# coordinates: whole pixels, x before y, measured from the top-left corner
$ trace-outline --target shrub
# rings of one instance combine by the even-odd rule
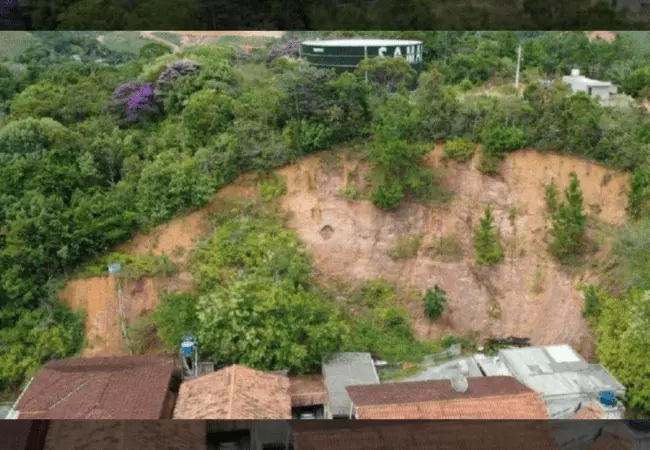
[[[444,236],[437,240],[430,248],[432,258],[445,262],[457,262],[463,259],[463,252],[460,240],[457,234],[451,234],[453,235]]]
[[[108,264],[119,263],[123,267],[119,275],[127,279],[132,279],[136,280],[144,277],[157,276],[170,276],[177,272],[177,266],[164,254],[159,257],[151,256],[140,256],[118,253],[112,253],[103,256],[96,262],[81,269],[79,276],[86,277],[103,276],[108,274]]]
[[[634,173],[630,181],[630,190],[628,200],[627,212],[634,218],[638,219],[647,212],[648,204],[648,188],[650,185],[650,169],[647,167],[639,167]]]
[[[398,236],[393,247],[389,253],[390,257],[394,260],[407,259],[412,258],[416,256],[420,246],[421,242],[421,237],[417,236]]]
[[[180,344],[183,337],[187,334],[196,334],[199,330],[199,325],[197,315],[197,304],[198,300],[196,296],[190,293],[170,293],[163,296],[159,305],[151,316],[151,320],[155,327],[157,335],[165,346],[170,350],[176,350]]]
[[[545,186],[545,198],[548,212],[552,215],[556,213],[558,208],[558,204],[557,193],[558,195],[557,187],[552,179],[550,183]]]
[[[587,318],[597,318],[600,312],[600,300],[601,292],[595,285],[584,286],[582,290],[584,297],[584,301],[583,316]]]
[[[494,228],[494,218],[492,214],[492,210],[489,204],[485,210],[483,216],[480,221],[480,226],[474,232],[474,242],[476,253],[477,263],[481,265],[492,265],[501,261],[504,257],[504,252],[499,240],[499,236]]]
[[[565,195],[566,201],[559,205],[557,210],[553,217],[553,228],[551,232],[553,237],[551,248],[556,257],[566,264],[572,262],[584,251],[584,241],[586,222],[586,216],[584,212],[583,197],[580,187],[579,181],[576,174],[572,172],[570,175],[571,179],[569,186],[565,191]]]
[[[446,143],[444,148],[445,156],[446,158],[450,158],[462,163],[471,160],[474,154],[475,150],[475,144],[468,139],[464,138],[456,138]]]
[[[428,289],[424,297],[424,309],[425,313],[429,319],[434,320],[441,316],[445,306],[447,300],[445,291],[436,284],[433,289]]]
[[[272,174],[260,183],[260,190],[262,199],[266,202],[269,202],[282,196],[286,193],[286,184],[284,180],[280,175]]]

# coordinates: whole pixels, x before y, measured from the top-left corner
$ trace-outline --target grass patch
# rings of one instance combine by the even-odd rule
[[[541,269],[537,269],[535,273],[535,277],[533,283],[532,292],[535,294],[541,294],[544,290],[543,284],[544,282],[544,273]]]
[[[345,189],[340,193],[341,197],[342,197],[348,200],[357,200],[361,198],[365,198],[366,194],[360,186],[361,181],[360,178],[360,174],[357,166],[356,168],[348,172]]]
[[[285,179],[275,173],[271,173],[264,178],[259,184],[261,196],[264,202],[270,202],[283,196],[286,192],[286,184]]]
[[[389,256],[394,260],[399,260],[408,259],[416,257],[421,244],[422,238],[418,236],[398,236],[395,241],[393,248],[389,252]]]
[[[478,166],[480,172],[486,175],[493,176],[499,174],[500,165],[501,163],[501,159],[497,157],[483,154],[480,159],[479,168]]]
[[[138,54],[141,47],[153,41],[142,38],[139,32],[135,31],[108,31],[109,32],[98,34],[103,36],[102,41],[103,45],[114,51],[127,53]]]
[[[509,220],[512,226],[514,227],[515,221],[518,214],[518,208],[515,206],[511,206],[509,210]]]
[[[459,236],[456,234],[449,234],[451,235],[443,236],[438,239],[427,248],[428,253],[431,258],[443,262],[460,262],[463,258],[463,252]]]
[[[83,278],[108,275],[108,264],[119,263],[123,266],[119,276],[127,279],[136,280],[144,277],[159,276],[170,276],[176,273],[178,269],[174,263],[166,254],[159,257],[151,256],[137,256],[119,253],[111,253],[88,265],[82,268],[76,277]]]

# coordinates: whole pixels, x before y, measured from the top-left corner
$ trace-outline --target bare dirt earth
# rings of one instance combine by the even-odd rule
[[[587,32],[587,34],[590,40],[600,39],[604,40],[608,42],[612,42],[616,40],[616,33],[611,31],[589,31],[591,32]]]
[[[117,247],[115,251],[136,255],[166,255],[180,266],[180,272],[170,277],[149,277],[134,281],[125,282],[122,288],[123,313],[128,323],[132,323],[155,309],[165,292],[193,291],[194,284],[191,274],[183,270],[195,240],[209,230],[209,215],[219,210],[224,205],[220,198],[250,198],[252,194],[250,188],[230,186],[221,191],[218,197],[204,208],[172,221],[157,228],[151,233],[144,235],[138,235],[130,241]],[[106,276],[83,279],[71,280],[59,294],[59,299],[66,302],[73,308],[82,308],[87,311],[86,328],[86,347],[83,353],[85,357],[123,355],[127,352],[120,322],[118,298],[118,286],[115,278]]]
[[[353,161],[343,161],[335,167],[316,156],[277,171],[286,179],[287,193],[281,200],[281,207],[288,213],[289,225],[313,253],[319,275],[354,281],[383,278],[405,288],[423,291],[437,283],[448,292],[447,312],[441,320],[432,322],[423,317],[421,295],[407,304],[418,338],[436,337],[446,332],[461,334],[476,332],[483,336],[507,336],[530,337],[533,344],[570,343],[586,357],[593,355],[592,334],[581,314],[583,299],[576,287],[581,277],[561,271],[547,252],[547,230],[550,224],[545,205],[544,185],[554,179],[561,191],[567,184],[570,171],[575,171],[580,179],[587,210],[601,229],[622,224],[625,213],[627,176],[576,158],[526,151],[511,154],[503,164],[500,178],[485,177],[476,169],[477,159],[465,165],[441,162],[442,148],[438,147],[429,157],[431,166],[444,168],[447,187],[455,193],[453,201],[443,208],[411,204],[391,213],[381,211],[365,200],[345,200],[340,194],[351,177],[362,181],[366,168]],[[220,199],[255,198],[257,193],[248,176],[222,190],[207,207],[170,222],[119,247],[118,251],[140,255],[167,255],[183,267],[196,239],[209,230],[208,216],[225,205]],[[118,321],[116,286],[107,276],[71,281],[60,295],[72,306],[88,309],[86,356],[124,354],[124,347]],[[170,290],[192,290],[191,274],[182,271],[171,278],[145,279],[130,283],[123,289],[125,313],[131,321],[156,308],[162,292]],[[474,262],[472,229],[477,225],[484,208],[491,201],[495,219],[506,253],[505,261],[494,268],[478,268]],[[462,249],[462,260],[453,263],[436,260],[427,249],[438,238],[456,235]],[[387,255],[400,235],[420,236],[423,241],[417,256],[411,259],[395,261]],[[607,233],[592,231],[591,237],[606,245]],[[592,282],[594,276],[587,273],[583,279]]]
[[[409,305],[417,334],[421,338],[438,336],[444,332],[467,333],[474,331],[484,335],[530,337],[533,344],[569,343],[587,355],[591,354],[592,335],[581,315],[582,299],[576,288],[579,278],[562,273],[548,254],[545,229],[549,226],[545,209],[544,184],[554,178],[560,189],[565,188],[570,171],[576,171],[581,181],[586,205],[600,213],[594,215],[606,224],[620,224],[624,217],[626,177],[612,173],[600,166],[568,157],[525,151],[512,154],[502,166],[502,180],[484,176],[475,168],[476,160],[470,166],[450,164],[444,176],[449,186],[456,194],[451,206],[433,209],[411,204],[393,213],[382,212],[366,201],[347,201],[336,195],[343,189],[350,167],[347,163],[342,174],[327,175],[316,158],[308,159],[298,165],[281,170],[287,181],[288,192],[282,202],[283,207],[292,213],[289,224],[313,252],[319,269],[323,274],[352,280],[383,278],[403,286],[424,290],[438,284],[448,292],[448,313],[440,323],[432,324],[422,314],[421,300]],[[507,255],[503,263],[491,269],[477,267],[473,262],[472,231],[489,201],[493,204],[496,221]],[[439,262],[426,255],[424,248],[435,239],[456,234],[461,242],[464,259],[460,262]],[[399,235],[422,236],[423,244],[418,256],[410,260],[394,261],[387,254]],[[431,164],[438,167],[442,149],[438,148],[431,156]]]

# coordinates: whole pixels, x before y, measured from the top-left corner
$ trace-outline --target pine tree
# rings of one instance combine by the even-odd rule
[[[551,248],[556,257],[566,264],[582,253],[586,222],[586,216],[584,212],[583,195],[580,188],[580,184],[576,174],[572,172],[569,186],[564,191],[566,201],[559,205],[553,217],[553,228],[552,230],[553,240]]]
[[[492,210],[491,205],[487,205],[484,214],[480,221],[480,226],[474,232],[475,236],[474,240],[474,244],[476,252],[477,263],[481,265],[492,265],[501,261],[504,256],[504,252],[500,243],[498,234],[494,228],[494,218],[492,214]]]

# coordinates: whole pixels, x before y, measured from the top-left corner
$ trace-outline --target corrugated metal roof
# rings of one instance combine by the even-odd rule
[[[593,87],[612,87],[612,82],[606,82],[595,80],[582,76],[563,76],[563,81],[566,83],[581,83]]]
[[[9,414],[12,408],[12,405],[0,405],[0,419],[6,419]]]
[[[323,364],[323,372],[329,395],[329,406],[331,414],[337,416],[342,415],[347,416],[350,412],[352,405],[349,395],[346,391],[346,387],[350,386],[379,384],[379,379],[370,353],[338,353],[330,360]]]
[[[496,356],[496,357],[487,356],[480,354],[478,354],[473,357],[480,369],[484,372],[486,376],[512,376],[512,374],[500,357]]]
[[[529,387],[543,394],[545,398],[552,397],[567,397],[594,394],[603,391],[609,390],[621,393],[625,392],[625,387],[613,377],[600,365],[591,365],[586,362],[568,345],[551,346],[501,350],[500,355],[514,376]]]

